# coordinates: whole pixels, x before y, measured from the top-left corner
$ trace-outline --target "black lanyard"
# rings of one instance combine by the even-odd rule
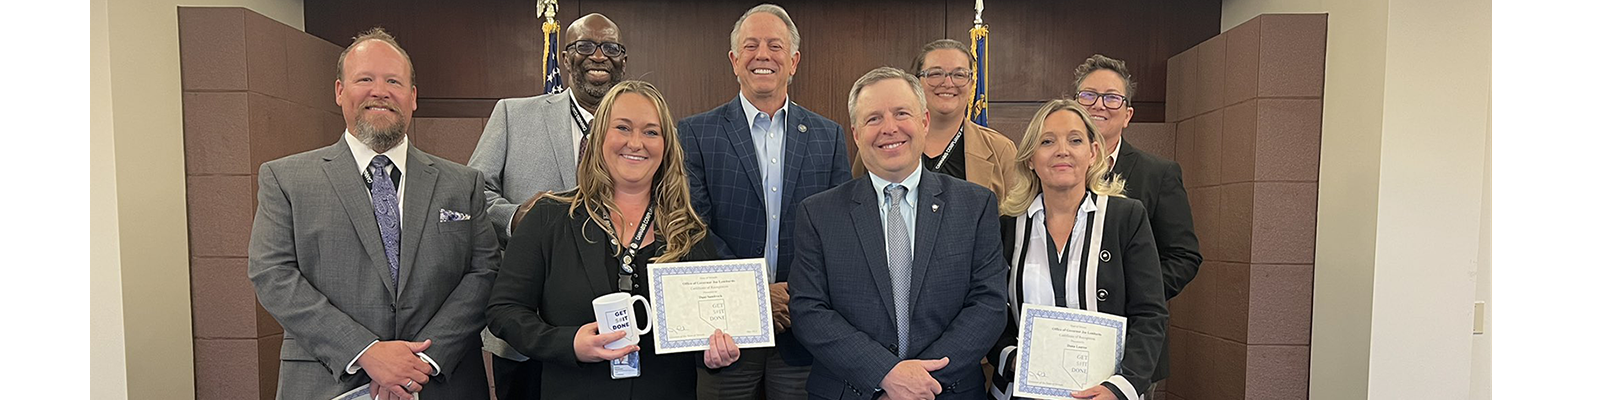
[[[619,254],[620,267],[618,284],[621,291],[630,292],[634,289],[633,279],[636,274],[633,263],[635,257],[653,220],[653,200],[642,217],[638,227],[628,247],[618,252],[616,247],[620,245],[615,234],[611,235],[610,243],[612,252]],[[600,214],[606,224],[611,225],[613,230],[617,229],[609,217],[609,211]]]
[[[575,99],[569,102],[571,115],[574,121],[579,127],[581,129],[583,137],[587,137],[589,135],[590,127],[589,121],[583,118]]]
[[[964,128],[965,124],[963,123],[958,129],[958,131],[949,143],[943,153],[938,159],[935,165],[932,169],[937,171],[941,168],[963,136],[964,134]]]

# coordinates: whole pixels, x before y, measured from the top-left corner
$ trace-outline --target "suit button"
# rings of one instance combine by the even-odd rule
[[[889,348],[890,352],[898,354],[899,350],[897,345],[890,345]]]

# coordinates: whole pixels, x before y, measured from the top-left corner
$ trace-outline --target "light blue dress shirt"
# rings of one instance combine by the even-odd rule
[[[789,102],[785,99],[784,104],[773,116],[759,110],[740,93],[739,97],[752,137],[762,177],[762,191],[765,196],[765,209],[769,219],[766,224],[765,257],[767,265],[769,283],[776,282],[779,228],[779,220],[784,182],[784,148]]]
[[[874,173],[869,172],[868,174],[878,200],[881,228],[885,235],[885,255],[889,252],[887,239],[888,225],[887,215],[889,202],[884,189],[893,183],[905,186],[908,190],[902,205],[901,216],[906,226],[909,240],[911,244],[911,254],[915,255],[916,231],[916,212],[918,201],[918,191],[922,169],[920,165],[902,182],[896,183],[885,180]]]

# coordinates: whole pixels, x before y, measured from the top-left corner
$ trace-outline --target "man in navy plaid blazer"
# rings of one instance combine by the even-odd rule
[[[730,102],[715,109],[680,120],[678,127],[684,150],[694,210],[707,222],[722,256],[734,258],[765,258],[768,265],[774,325],[779,330],[776,349],[747,349],[739,362],[717,371],[701,370],[698,385],[700,398],[757,399],[756,388],[765,383],[767,399],[805,399],[804,385],[810,371],[811,357],[789,332],[788,289],[789,262],[792,257],[793,209],[801,200],[852,179],[845,140],[840,125],[791,102],[786,90],[799,62],[799,34],[784,8],[765,3],[750,9],[735,23],[730,39],[729,59],[740,85],[740,93]]]

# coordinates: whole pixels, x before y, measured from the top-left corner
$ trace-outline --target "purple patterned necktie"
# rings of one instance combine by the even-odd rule
[[[400,242],[400,222],[397,191],[394,183],[389,176],[388,167],[391,163],[389,158],[384,155],[378,155],[372,159],[368,169],[369,174],[372,178],[370,191],[374,212],[379,229],[392,281],[398,292],[398,261]]]

